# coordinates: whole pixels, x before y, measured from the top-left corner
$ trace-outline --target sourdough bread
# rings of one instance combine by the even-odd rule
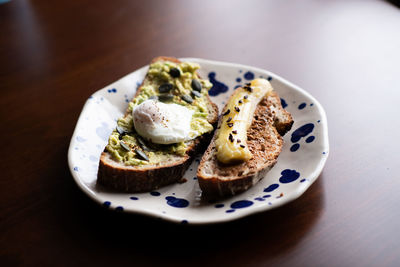
[[[282,108],[279,96],[274,91],[267,96],[265,96],[257,106],[253,116],[252,124],[247,131],[247,144],[253,156],[250,160],[234,164],[223,164],[218,161],[216,155],[215,140],[218,133],[218,128],[200,163],[197,173],[199,184],[204,194],[224,196],[231,195],[244,191],[255,184],[264,177],[269,170],[274,166],[282,149],[283,141],[282,136],[291,128],[293,121],[291,114]]]
[[[212,131],[196,138],[187,143],[187,149],[185,154],[181,156],[172,153],[165,161],[155,164],[132,166],[126,166],[123,162],[119,162],[113,159],[109,152],[105,150],[101,154],[98,172],[97,183],[119,191],[130,192],[141,192],[153,190],[166,185],[179,181],[191,163],[195,154],[205,150],[212,137]],[[207,107],[209,112],[207,121],[215,127],[218,119],[218,107],[212,102],[207,94]],[[179,59],[168,57],[156,57],[151,63],[159,61],[167,61],[180,63]],[[135,98],[140,92],[143,82],[136,92]],[[125,117],[131,112],[127,109]],[[149,79],[149,75],[146,75],[145,79]]]

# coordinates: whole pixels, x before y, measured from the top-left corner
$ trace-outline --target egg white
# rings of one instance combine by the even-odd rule
[[[134,127],[138,134],[150,141],[157,144],[171,144],[189,140],[193,138],[193,133],[191,129],[191,124],[192,116],[194,111],[177,104],[168,104],[156,101],[157,100],[147,100],[134,108],[132,112]]]

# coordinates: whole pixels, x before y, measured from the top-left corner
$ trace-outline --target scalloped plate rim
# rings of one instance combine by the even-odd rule
[[[322,171],[328,157],[329,153],[328,125],[326,113],[324,109],[317,99],[305,90],[274,73],[264,69],[242,64],[197,58],[187,57],[182,58],[178,58],[182,61],[189,61],[198,62],[201,66],[202,62],[212,65],[226,66],[260,72],[266,73],[270,76],[284,84],[291,89],[296,91],[303,95],[308,99],[312,100],[312,103],[317,107],[323,121],[324,121],[322,133],[325,141],[323,145],[324,145],[326,152],[326,156],[322,157],[318,164],[310,176],[307,185],[294,191],[287,197],[271,206],[266,204],[246,209],[228,216],[221,216],[216,219],[208,220],[190,220],[189,224],[199,224],[197,225],[208,224],[223,223],[239,219],[250,215],[259,213],[279,207],[285,204],[289,203],[298,198],[318,179]],[[99,204],[102,205],[106,199],[102,199],[99,195],[87,186],[78,176],[74,171],[74,167],[72,163],[72,153],[74,141],[77,136],[77,127],[79,123],[83,118],[84,111],[89,102],[89,98],[85,103],[79,116],[77,123],[70,141],[68,152],[68,163],[71,174],[75,182],[81,190],[93,200]],[[172,216],[168,214],[161,214],[156,211],[141,209],[134,209],[124,209],[124,213],[131,213],[144,215],[153,217],[174,223],[181,223],[183,219]],[[150,65],[146,65],[131,72],[101,89],[93,93],[92,96],[105,92],[110,85],[116,83],[133,74],[142,71]]]

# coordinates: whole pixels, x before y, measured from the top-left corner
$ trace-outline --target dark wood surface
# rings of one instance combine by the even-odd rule
[[[235,266],[400,266],[400,119],[400,13],[397,7],[382,1],[75,1],[27,1],[13,0],[0,6],[0,49],[1,187],[1,266],[25,265],[30,266],[59,265],[63,266],[172,265],[199,264]],[[183,226],[157,221],[141,216],[111,212],[100,207],[81,192],[73,180],[67,165],[68,145],[83,104],[93,92],[144,65],[157,55],[198,57],[247,64],[270,70],[305,89],[319,100],[327,112],[331,150],[328,161],[319,179],[301,198],[281,208],[225,224],[206,226]]]

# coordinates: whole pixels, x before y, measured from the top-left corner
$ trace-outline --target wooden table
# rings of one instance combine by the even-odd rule
[[[54,266],[179,265],[268,266],[400,266],[400,119],[400,13],[398,8],[387,2],[379,1],[108,1],[40,1],[13,0],[0,6],[0,53],[1,181],[1,266]],[[230,223],[207,226],[183,226],[153,220],[146,217],[107,211],[96,204],[81,192],[73,180],[67,165],[67,149],[77,120],[86,99],[95,91],[142,66],[157,55],[188,56],[242,63],[270,70],[304,88],[321,102],[327,111],[331,150],[326,166],[316,183],[299,199],[280,208]]]

